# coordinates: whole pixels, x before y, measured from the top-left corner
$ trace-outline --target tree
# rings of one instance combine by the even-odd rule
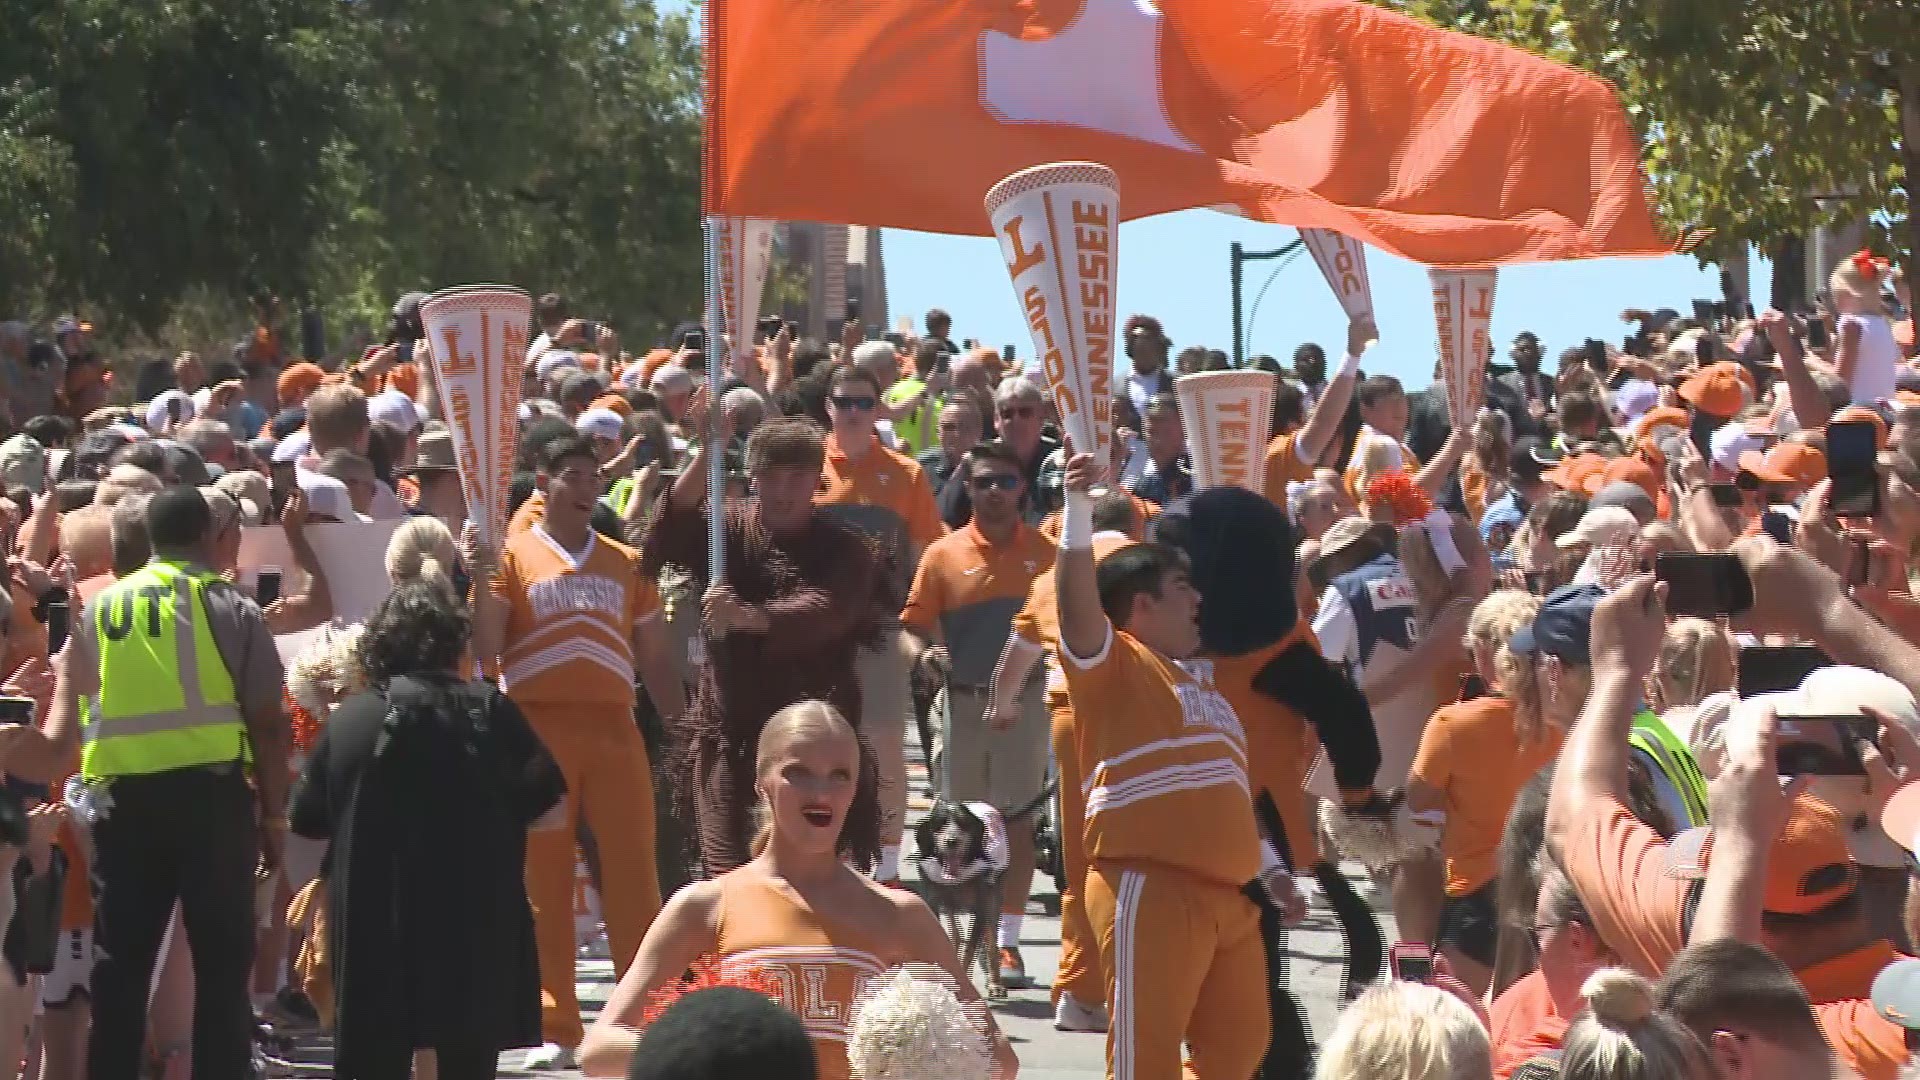
[[[1645,158],[1658,207],[1674,225],[1716,230],[1700,253],[1706,259],[1748,242],[1765,246],[1822,221],[1905,222],[1905,229],[1886,237],[1899,248],[1920,251],[1920,219],[1908,213],[1908,177],[1920,175],[1920,141],[1902,137],[1902,101],[1910,134],[1920,134],[1920,6],[1876,0],[1832,0],[1814,5],[1793,0],[1381,0],[1385,5],[1442,25],[1508,42],[1599,75],[1615,84],[1644,141]]]

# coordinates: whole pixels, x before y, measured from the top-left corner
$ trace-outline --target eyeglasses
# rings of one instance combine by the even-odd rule
[[[1002,407],[999,411],[999,416],[1002,420],[1017,419],[1031,419],[1038,415],[1037,407],[1028,405]]]
[[[985,474],[971,477],[970,483],[974,490],[983,492],[993,490],[1008,492],[1016,490],[1021,482],[1020,477],[1009,474]]]
[[[855,411],[870,411],[874,409],[877,403],[875,398],[870,396],[855,396],[835,395],[830,398],[831,403],[837,408]]]
[[[1550,931],[1581,924],[1579,919],[1569,919],[1561,923],[1536,925],[1529,928],[1529,935],[1536,955],[1543,951],[1542,940],[1545,934]]]

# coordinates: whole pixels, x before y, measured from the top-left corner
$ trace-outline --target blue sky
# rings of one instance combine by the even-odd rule
[[[1296,237],[1291,228],[1257,223],[1209,210],[1194,210],[1131,222],[1120,229],[1118,314],[1144,312],[1160,318],[1177,348],[1197,344],[1232,352],[1228,246],[1237,239],[1250,251],[1278,249]],[[1655,260],[1615,259],[1520,266],[1501,270],[1492,332],[1502,358],[1515,333],[1528,328],[1540,335],[1550,357],[1592,335],[1618,344],[1627,329],[1618,318],[1623,309],[1668,307],[1690,313],[1692,299],[1720,299],[1717,267],[1700,268],[1690,255]],[[1034,353],[995,240],[886,230],[883,242],[889,301],[889,327],[908,316],[917,324],[928,307],[943,307],[955,317],[954,339],[973,338],[993,349],[1012,342],[1023,359]],[[1435,354],[1436,334],[1425,268],[1370,249],[1369,265],[1382,340],[1367,360],[1368,372],[1394,374],[1413,387],[1428,384]],[[1266,352],[1286,360],[1301,341],[1317,341],[1332,352],[1344,343],[1346,318],[1312,260],[1303,253],[1280,271],[1249,323],[1248,356]],[[1245,304],[1248,309],[1277,262],[1246,263]],[[1749,296],[1764,310],[1771,272],[1764,260],[1754,259]]]

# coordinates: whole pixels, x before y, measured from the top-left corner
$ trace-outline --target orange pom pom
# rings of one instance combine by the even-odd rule
[[[311,751],[317,740],[323,725],[320,720],[314,717],[287,691],[283,690],[283,699],[290,721],[293,749],[295,753],[303,755]]]
[[[649,994],[643,1013],[642,1028],[649,1025],[682,997],[706,989],[722,986],[730,986],[758,993],[785,1007],[780,997],[779,985],[769,974],[752,968],[724,975],[717,959],[708,954],[696,960],[690,967],[689,976],[662,987]]]
[[[1395,527],[1413,524],[1424,520],[1435,508],[1431,500],[1405,472],[1395,471],[1382,474],[1369,483],[1366,495],[1370,505],[1386,507],[1391,513]]]

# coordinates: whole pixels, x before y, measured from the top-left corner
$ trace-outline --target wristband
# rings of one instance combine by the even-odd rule
[[[1362,356],[1350,354],[1343,357],[1338,374],[1339,376],[1350,377],[1356,374],[1362,361]]]
[[[1064,550],[1091,550],[1093,527],[1092,525],[1093,501],[1089,493],[1070,491],[1066,493],[1060,541],[1060,547]]]

